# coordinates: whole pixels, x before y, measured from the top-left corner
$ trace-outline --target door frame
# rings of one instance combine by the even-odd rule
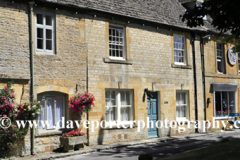
[[[161,91],[154,91],[152,92],[156,92],[157,96],[156,95],[157,103],[157,121],[160,120],[161,120]],[[157,129],[157,137],[162,137],[161,130],[161,128]],[[148,116],[148,110],[147,112],[147,118]],[[149,137],[147,138],[151,138],[153,137]],[[148,127],[147,130],[148,132]],[[147,99],[147,96],[146,97]]]

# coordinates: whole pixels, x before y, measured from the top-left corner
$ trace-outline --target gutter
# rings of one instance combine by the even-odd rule
[[[193,66],[194,82],[194,94],[195,110],[195,121],[198,127],[198,112],[197,97],[197,84],[196,73],[196,69],[195,54],[195,33],[193,32],[191,33],[192,41],[191,39],[192,50]],[[199,127],[195,128],[195,133],[199,133],[198,128]]]
[[[31,78],[30,76],[31,84],[30,82],[31,87],[30,85],[31,90],[30,101],[33,102],[34,98],[34,65],[33,44],[33,25],[32,27],[33,21],[32,22],[33,16],[33,6],[35,2],[28,2],[29,8],[29,34],[30,42],[29,40],[30,50],[30,70]],[[35,130],[33,126],[31,129],[31,155],[34,155],[35,154],[34,149],[34,132]]]

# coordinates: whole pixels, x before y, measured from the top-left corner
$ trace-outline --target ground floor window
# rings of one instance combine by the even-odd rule
[[[65,100],[66,96],[63,94],[56,92],[47,92],[45,93],[39,94],[37,98],[38,98],[38,101],[40,101],[42,107],[41,108],[41,114],[38,119],[41,120],[47,121],[49,125],[48,128],[44,128],[47,129],[59,129],[56,127],[62,127],[62,122],[60,121],[62,117],[65,117]],[[43,130],[44,129],[41,124],[40,122],[38,128],[39,130]],[[57,125],[57,123],[59,120],[59,125]]]
[[[122,121],[129,121],[133,119],[132,116],[133,118],[133,94],[132,90],[106,90],[105,93],[105,118],[107,122]]]
[[[225,91],[216,91],[215,94],[215,103],[214,101],[215,105],[215,117],[226,117],[231,113],[236,111],[235,100],[236,102],[235,97],[235,93],[237,92]]]
[[[176,91],[176,118],[179,119],[185,119],[189,118],[189,109],[188,96],[188,92],[186,91]]]

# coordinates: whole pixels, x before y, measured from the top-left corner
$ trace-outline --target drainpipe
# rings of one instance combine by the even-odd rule
[[[200,39],[200,48],[201,56],[202,64],[201,62],[202,68],[202,73],[203,87],[204,105],[204,119],[206,122],[207,117],[206,119],[206,110],[207,106],[206,101],[206,91],[205,93],[206,89],[205,76],[205,68],[204,53],[204,49],[203,38],[201,34]]]
[[[202,73],[203,89],[203,94],[204,110],[204,120],[206,121],[207,118],[206,111],[208,104],[208,102],[206,100],[206,83],[205,72],[205,68],[204,53],[204,49],[203,38],[201,34],[200,39],[200,47],[201,57]],[[205,130],[207,132],[208,127],[206,125]]]
[[[33,16],[32,17],[33,13],[33,6],[35,2],[30,2],[28,3],[29,5],[29,34],[30,42],[29,40],[30,50],[30,56],[31,60],[30,58],[31,75],[31,92],[30,101],[33,102],[34,98],[34,67],[33,63],[34,65],[33,50],[33,25],[32,27],[33,20],[32,22]],[[32,155],[36,154],[34,152],[34,127],[32,127],[31,130],[31,155]]]
[[[197,84],[196,73],[196,69],[195,54],[195,33],[193,32],[191,33],[192,41],[191,39],[192,51],[193,65],[194,81],[194,94],[195,110],[195,120],[197,125],[196,126],[200,125],[198,123],[198,112],[197,97]],[[198,128],[199,127],[195,128],[195,133],[198,133]]]

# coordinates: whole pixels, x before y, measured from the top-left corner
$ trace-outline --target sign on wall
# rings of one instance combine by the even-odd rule
[[[237,56],[236,53],[233,53],[233,47],[230,47],[228,50],[228,58],[229,62],[231,65],[235,65],[237,60]]]

